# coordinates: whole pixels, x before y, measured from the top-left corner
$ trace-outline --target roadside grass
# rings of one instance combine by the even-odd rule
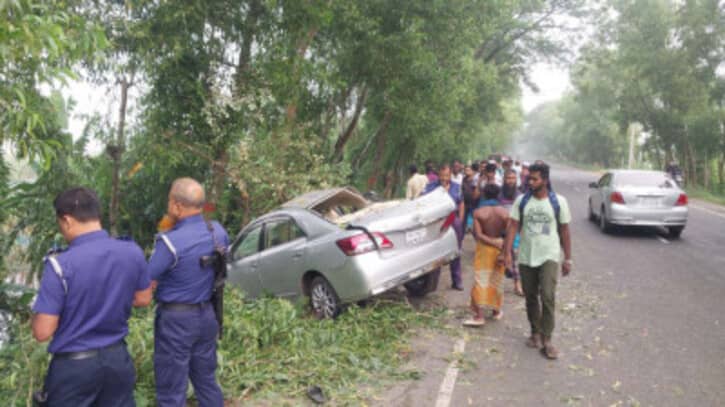
[[[685,189],[690,197],[698,199],[715,204],[725,206],[725,193],[719,194],[713,192],[702,188],[694,187],[686,187]]]
[[[351,306],[336,320],[318,320],[310,316],[305,306],[280,299],[268,298],[245,302],[240,291],[228,288],[226,292],[224,336],[219,346],[217,375],[228,403],[232,405],[254,402],[273,405],[298,405],[305,402],[306,389],[314,384],[320,387],[333,405],[362,404],[382,385],[397,380],[421,378],[421,372],[402,368],[410,353],[410,338],[422,329],[443,329],[444,310],[438,309],[415,310],[404,298],[372,300],[365,308]],[[0,398],[10,406],[28,405],[33,390],[40,390],[48,361],[46,346],[34,343],[27,322],[15,323],[11,327],[14,339],[0,351]],[[135,310],[130,321],[130,333],[126,339],[136,367],[137,379],[135,399],[139,407],[155,405],[153,369],[153,309]]]

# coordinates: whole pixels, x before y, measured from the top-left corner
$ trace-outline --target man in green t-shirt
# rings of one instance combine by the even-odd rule
[[[560,263],[562,275],[567,276],[570,272],[573,264],[571,258],[571,241],[569,227],[571,216],[566,199],[558,194],[550,194],[549,169],[548,165],[541,163],[529,167],[529,186],[531,190],[531,196],[523,195],[518,197],[511,208],[510,221],[507,229],[505,247],[505,262],[507,269],[512,266],[511,250],[515,234],[520,230],[519,267],[526,302],[527,316],[531,326],[531,335],[526,344],[530,347],[540,349],[543,355],[550,359],[556,359],[559,353],[550,341],[555,324],[555,293]],[[524,201],[523,220],[520,211],[522,201]],[[564,261],[561,261],[563,247]]]

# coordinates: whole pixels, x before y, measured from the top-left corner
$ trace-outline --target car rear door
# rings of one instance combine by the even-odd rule
[[[269,220],[265,223],[262,243],[263,249],[260,260],[260,277],[263,291],[282,297],[291,297],[301,294],[301,277],[304,272],[307,239],[304,232],[291,217],[281,217]]]
[[[255,298],[261,293],[262,285],[259,275],[260,255],[262,231],[262,225],[258,225],[253,227],[243,234],[237,241],[232,244],[228,260],[228,282],[239,287],[244,291],[248,298]]]

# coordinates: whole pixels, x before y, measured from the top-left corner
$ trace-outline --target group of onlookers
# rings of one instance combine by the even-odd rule
[[[503,156],[498,160],[493,156],[487,160],[464,165],[458,160],[437,167],[430,161],[425,163],[425,174],[420,174],[416,165],[410,165],[410,177],[407,184],[406,199],[413,199],[438,188],[444,188],[456,205],[454,227],[460,248],[466,231],[470,231],[476,242],[474,258],[474,276],[470,304],[474,316],[464,322],[464,326],[479,327],[485,324],[485,310],[490,310],[494,321],[503,318],[503,276],[513,279],[515,293],[526,298],[527,316],[531,326],[531,335],[525,344],[538,350],[548,359],[556,359],[559,353],[550,340],[554,328],[555,290],[559,268],[563,275],[568,275],[573,265],[571,257],[571,242],[568,225],[571,219],[566,199],[552,191],[548,165],[538,159],[533,165]],[[463,291],[460,257],[451,263],[452,289]]]

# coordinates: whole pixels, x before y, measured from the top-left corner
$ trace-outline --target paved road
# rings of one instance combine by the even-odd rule
[[[437,334],[414,339],[416,353],[410,365],[424,372],[422,380],[400,383],[374,401],[381,405],[432,406],[441,398],[441,385],[453,365],[459,368],[450,398],[450,406],[550,406],[571,405],[594,406],[627,405],[658,406],[725,406],[725,213],[701,203],[691,205],[688,225],[679,241],[670,241],[664,232],[651,229],[624,230],[611,235],[604,235],[586,219],[587,184],[597,179],[595,174],[558,166],[551,175],[556,190],[568,198],[574,220],[572,225],[576,268],[571,276],[559,280],[555,340],[561,352],[559,361],[548,361],[523,345],[528,329],[522,298],[513,295],[511,284],[507,284],[503,321],[490,323],[482,329],[459,328],[460,321],[467,316],[468,291],[462,293],[450,290],[448,277],[442,279],[438,292],[424,301],[442,303],[451,308],[452,335]],[[464,244],[464,267],[466,289],[470,289],[473,242],[468,236]],[[453,353],[456,341],[466,343],[462,354]]]

